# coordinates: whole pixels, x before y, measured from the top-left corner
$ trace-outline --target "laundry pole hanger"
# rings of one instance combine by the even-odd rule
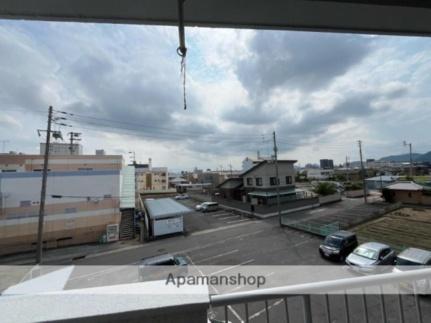
[[[177,49],[177,53],[181,58],[181,74],[183,86],[183,92],[184,110],[188,109],[187,108],[186,91],[186,59],[187,49],[185,43],[184,19],[184,8],[183,8],[185,0],[178,0],[178,20],[179,42],[179,46]]]

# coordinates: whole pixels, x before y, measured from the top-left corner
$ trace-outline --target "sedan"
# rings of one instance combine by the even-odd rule
[[[179,195],[175,196],[175,199],[178,200],[182,200],[189,199],[189,196],[186,194],[181,194],[183,195]]]
[[[360,273],[373,273],[379,270],[377,266],[391,266],[394,264],[396,257],[396,252],[387,245],[381,243],[375,242],[369,242],[359,245],[346,259],[346,264],[353,270]]]

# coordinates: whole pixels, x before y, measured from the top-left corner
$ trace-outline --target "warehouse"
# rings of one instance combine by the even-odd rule
[[[147,231],[150,238],[154,238],[165,235],[184,232],[183,217],[185,215],[192,212],[192,210],[177,202],[170,198],[163,198],[159,199],[146,199],[144,202],[146,213],[146,221]]]

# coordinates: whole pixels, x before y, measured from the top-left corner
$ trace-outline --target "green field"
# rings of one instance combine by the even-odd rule
[[[400,251],[408,247],[414,247],[431,250],[431,209],[419,208],[402,208],[395,211],[391,212],[376,220],[365,223],[353,229],[357,233],[360,243],[371,241],[375,241],[385,243],[391,246],[398,251]]]

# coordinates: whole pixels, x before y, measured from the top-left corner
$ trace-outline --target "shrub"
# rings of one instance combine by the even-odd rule
[[[314,192],[320,195],[324,196],[333,194],[337,192],[336,186],[332,183],[326,182],[321,182],[314,188]]]

